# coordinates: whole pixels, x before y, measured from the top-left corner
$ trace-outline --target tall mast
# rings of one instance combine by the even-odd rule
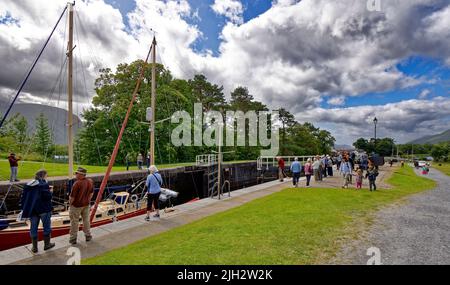
[[[151,101],[152,117],[151,124],[150,145],[150,154],[151,152],[150,161],[150,165],[154,165],[155,159],[155,151],[154,153],[155,145],[155,124],[156,102],[156,43],[156,39],[157,38],[153,37],[152,48],[152,71],[151,92]]]
[[[71,179],[73,178],[73,165],[74,161],[73,144],[73,108],[72,104],[73,92],[73,7],[74,3],[68,3],[68,9],[69,15],[68,13],[69,25],[69,37],[67,50],[68,64],[68,126],[67,130],[68,136],[68,158],[69,162],[68,173],[68,178]]]

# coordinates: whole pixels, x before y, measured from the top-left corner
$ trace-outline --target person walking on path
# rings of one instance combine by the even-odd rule
[[[366,178],[368,178],[369,182],[369,187],[370,191],[376,191],[376,179],[378,175],[378,169],[373,162],[374,161],[369,160],[368,169],[367,168]]]
[[[327,155],[323,155],[323,160],[322,158],[323,164],[323,177],[326,177],[324,178],[328,177],[328,170],[327,172],[328,168],[327,170],[328,166],[328,163],[329,159]]]
[[[151,154],[150,150],[147,154],[146,161],[147,164],[146,165],[148,170],[150,168],[151,160]]]
[[[332,158],[328,155],[327,156],[327,166],[328,176],[332,177],[333,175],[333,162]]]
[[[140,152],[137,157],[137,165],[139,170],[142,170],[143,168],[143,156]]]
[[[147,178],[146,182],[147,190],[147,215],[145,219],[146,221],[150,221],[150,212],[152,211],[152,207],[155,209],[156,213],[154,216],[156,218],[160,218],[159,209],[159,198],[161,193],[162,179],[161,175],[159,174],[158,170],[155,165],[151,165],[149,169],[150,173]]]
[[[362,189],[363,175],[363,170],[360,168],[359,167],[356,171],[356,188],[358,189]]]
[[[306,175],[306,187],[310,187],[310,184],[311,176],[313,173],[313,168],[310,157],[307,161],[307,162],[304,167],[305,177]]]
[[[126,170],[129,171],[129,166],[130,168],[131,160],[130,162],[131,157],[129,153],[127,153],[125,157],[126,166]]]
[[[10,182],[18,182],[21,181],[17,179],[18,173],[18,161],[22,160],[21,159],[20,157],[18,158],[16,158],[15,153],[10,153],[10,156],[9,154],[8,159],[10,166],[11,173],[10,178]]]
[[[319,165],[318,180],[321,181],[323,180],[323,163],[322,159],[318,154],[316,157],[317,161],[318,159]]]
[[[43,170],[39,170],[35,175],[35,178],[24,186],[23,192],[21,198],[21,206],[22,210],[21,219],[28,218],[30,219],[30,235],[32,243],[32,247],[31,251],[34,253],[38,253],[38,229],[40,221],[42,220],[44,240],[44,251],[54,248],[55,244],[50,242],[51,236],[51,219],[53,207],[52,204],[52,189],[46,180],[47,176],[47,171]]]
[[[312,165],[314,175],[314,179],[316,182],[321,181],[320,176],[320,165],[321,163],[319,158],[317,157],[316,157],[313,164]]]
[[[284,170],[285,164],[284,160],[280,157],[278,157],[278,169],[279,181],[282,182],[284,181]]]
[[[93,239],[90,230],[90,202],[93,196],[94,191],[94,184],[92,180],[88,178],[86,178],[87,170],[81,167],[79,167],[75,173],[76,175],[76,181],[73,186],[69,198],[69,215],[71,224],[69,233],[70,237],[69,242],[73,245],[77,243],[77,235],[79,228],[79,220],[81,215],[83,225],[83,230],[85,237],[86,243]]]
[[[342,155],[340,152],[337,158],[336,167],[337,165],[337,170],[339,171],[342,160]]]
[[[292,181],[294,186],[297,187],[299,182],[301,170],[302,170],[302,166],[300,162],[299,162],[297,157],[294,158],[296,159],[292,163],[290,167],[290,169],[292,173],[293,180]]]
[[[340,171],[342,173],[344,181],[342,188],[347,189],[349,184],[351,183],[352,169],[349,160],[348,156],[346,156],[342,162],[341,164]]]

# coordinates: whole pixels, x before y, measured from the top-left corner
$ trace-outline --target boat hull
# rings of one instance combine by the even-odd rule
[[[13,229],[3,230],[0,231],[0,251],[1,251],[24,245],[31,243],[29,229],[25,229],[21,228],[16,230]],[[65,226],[52,227],[52,231],[51,236],[56,237],[68,234],[70,229],[70,225],[63,225]],[[116,220],[120,221],[145,214],[147,209],[141,209],[128,213],[122,215],[116,216]],[[108,224],[113,222],[112,218],[95,221],[91,224],[91,229],[102,225]],[[43,229],[39,227],[38,234],[39,240],[43,240]],[[79,229],[82,230],[82,225],[80,225]]]

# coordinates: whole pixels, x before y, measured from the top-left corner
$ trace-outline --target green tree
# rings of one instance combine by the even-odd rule
[[[434,145],[433,146],[431,152],[432,157],[437,161],[445,161],[447,160],[450,153],[450,144],[448,143],[442,143]]]
[[[48,125],[48,121],[46,117],[45,117],[43,113],[40,113],[38,117],[36,119],[34,142],[34,148],[37,153],[41,155],[45,158],[48,157],[53,146],[53,140],[51,131]]]
[[[394,140],[391,138],[384,138],[382,139],[377,139],[375,152],[380,155],[383,156],[391,156],[395,146]]]
[[[211,83],[207,81],[207,78],[203,75],[197,74],[199,75],[195,75],[193,79],[188,81],[189,85],[190,85],[192,94],[195,98],[195,102],[199,102],[202,103],[203,111],[206,112],[210,110],[219,110],[224,107],[225,107],[226,103],[225,98],[223,92],[223,86],[219,86]]]
[[[288,127],[292,127],[292,126],[295,122],[294,114],[293,116],[287,109],[281,108],[277,111],[279,111],[279,119],[282,125],[281,128],[281,154],[285,155],[286,153],[286,128]]]

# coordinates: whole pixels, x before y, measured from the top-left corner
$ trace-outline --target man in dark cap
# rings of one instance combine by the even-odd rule
[[[86,178],[87,170],[81,167],[79,167],[75,173],[76,175],[76,181],[73,186],[70,194],[69,203],[70,206],[69,213],[71,223],[70,232],[70,239],[69,241],[72,245],[77,243],[77,235],[79,227],[79,220],[81,215],[83,223],[83,230],[87,242],[91,240],[92,236],[90,232],[90,202],[92,198],[93,194],[94,185],[92,179]]]

